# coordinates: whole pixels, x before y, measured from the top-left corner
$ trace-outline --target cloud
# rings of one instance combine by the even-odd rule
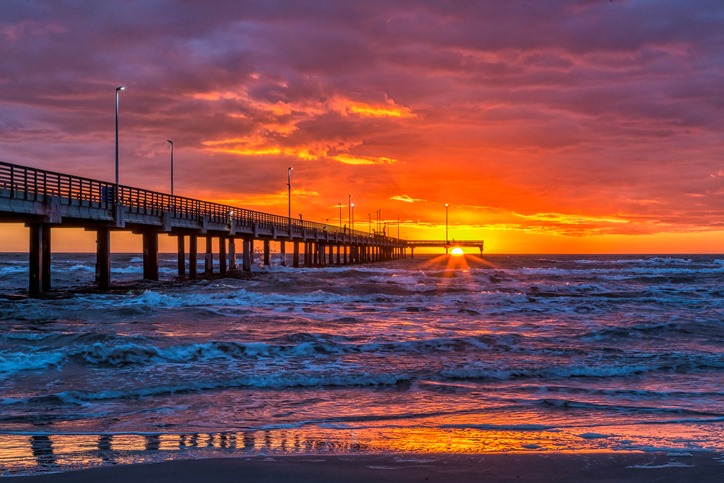
[[[397,195],[390,197],[391,200],[402,201],[408,203],[412,203],[421,201],[425,201],[421,199],[413,198],[405,194],[401,195]]]
[[[319,194],[305,211],[325,219],[342,192],[365,193],[360,205],[402,214],[413,201],[423,220],[435,224],[438,213],[424,204],[449,203],[470,219],[486,211],[469,207],[495,207],[495,223],[560,234],[704,230],[722,224],[721,144],[724,68],[724,5],[714,0],[701,0],[696,7],[674,0],[656,2],[555,1],[545,2],[386,1],[346,2],[312,0],[305,2],[217,1],[212,9],[202,3],[174,0],[128,1],[121,10],[103,2],[90,2],[80,10],[71,2],[4,2],[0,8],[3,61],[0,65],[0,159],[103,179],[113,178],[114,87],[126,84],[120,100],[120,149],[122,182],[155,189],[167,187],[165,139],[175,139],[178,190],[263,204],[272,212],[285,212],[283,191],[287,167],[294,164],[296,177]]]

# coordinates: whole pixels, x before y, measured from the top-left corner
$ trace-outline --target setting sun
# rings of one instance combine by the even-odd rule
[[[451,250],[451,255],[455,256],[459,256],[464,255],[464,253],[463,249],[459,247],[456,247]]]

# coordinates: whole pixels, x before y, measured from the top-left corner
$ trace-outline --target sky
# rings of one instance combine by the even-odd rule
[[[348,202],[354,203],[355,229],[375,229],[378,211],[390,234],[410,239],[445,239],[446,216],[450,239],[484,239],[489,253],[724,253],[724,3],[720,0],[634,0],[418,1],[258,0],[232,1],[146,0],[134,1],[4,0],[0,3],[0,161],[111,181],[115,178],[115,87],[126,86],[119,94],[120,184],[166,192],[170,190],[170,138],[174,143],[174,193],[285,216],[287,212],[287,173],[291,170],[291,216],[333,224],[350,224]],[[21,225],[0,225],[0,251],[26,246],[28,237]],[[88,234],[79,246],[74,232],[57,237],[60,248],[93,246]]]

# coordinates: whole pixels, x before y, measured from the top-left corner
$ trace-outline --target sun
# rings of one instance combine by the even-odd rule
[[[459,247],[456,247],[451,250],[451,255],[455,256],[459,256],[464,255],[464,253],[463,249]]]

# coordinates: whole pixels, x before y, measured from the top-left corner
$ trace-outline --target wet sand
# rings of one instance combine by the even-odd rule
[[[160,463],[111,466],[71,472],[12,478],[16,482],[21,483],[150,482],[158,483],[239,482],[341,482],[345,483],[366,482],[434,482],[448,483],[520,481],[551,482],[724,482],[724,456],[717,453],[700,452],[691,454],[642,453],[532,454],[440,455],[286,456],[169,461]]]

